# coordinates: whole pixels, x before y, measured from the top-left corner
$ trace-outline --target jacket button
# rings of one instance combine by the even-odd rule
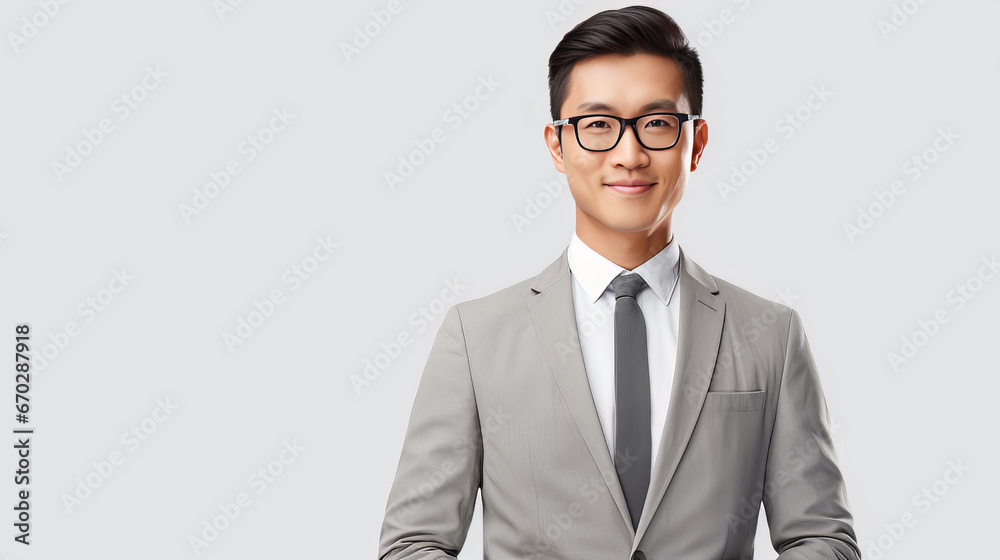
[[[646,558],[645,554],[641,551],[637,551],[632,555],[632,560],[646,560]]]

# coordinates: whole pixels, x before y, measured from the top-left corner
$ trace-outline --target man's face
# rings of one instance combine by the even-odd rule
[[[697,133],[692,121],[684,122],[677,145],[665,150],[649,150],[639,144],[631,127],[627,127],[618,145],[608,152],[585,151],[577,142],[573,125],[562,126],[561,143],[554,125],[546,125],[545,138],[556,168],[565,174],[577,207],[577,231],[582,236],[614,236],[613,231],[649,235],[669,233],[671,213],[681,199],[689,173],[696,169],[707,139],[707,124],[698,120]],[[561,108],[561,119],[584,114],[602,113],[629,118],[652,112],[690,113],[690,105],[684,93],[683,77],[680,68],[672,59],[650,54],[621,55],[606,54],[576,62],[571,72],[568,94]],[[637,188],[625,189],[620,185],[641,185]]]

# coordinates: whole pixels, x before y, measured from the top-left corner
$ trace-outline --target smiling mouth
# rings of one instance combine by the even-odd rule
[[[651,183],[647,184],[605,184],[605,186],[620,193],[627,194],[640,194],[652,188],[657,183]]]

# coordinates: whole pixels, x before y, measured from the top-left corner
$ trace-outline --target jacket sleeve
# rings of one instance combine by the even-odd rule
[[[779,554],[778,560],[861,560],[845,486],[833,444],[828,411],[818,374],[799,315],[793,308],[790,315],[784,362],[771,441],[767,458],[763,501],[767,517],[772,545]]]
[[[416,392],[394,481],[389,494],[379,542],[379,560],[435,560],[456,558],[466,539],[482,477],[482,450],[480,424],[461,318],[457,306],[452,306],[446,314],[433,344]]]

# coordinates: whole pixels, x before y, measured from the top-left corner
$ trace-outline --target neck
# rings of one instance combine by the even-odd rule
[[[633,270],[657,254],[671,242],[672,238],[669,216],[663,222],[650,230],[634,232],[623,232],[610,229],[602,225],[595,227],[577,218],[576,234],[587,246],[617,265],[628,270]]]

